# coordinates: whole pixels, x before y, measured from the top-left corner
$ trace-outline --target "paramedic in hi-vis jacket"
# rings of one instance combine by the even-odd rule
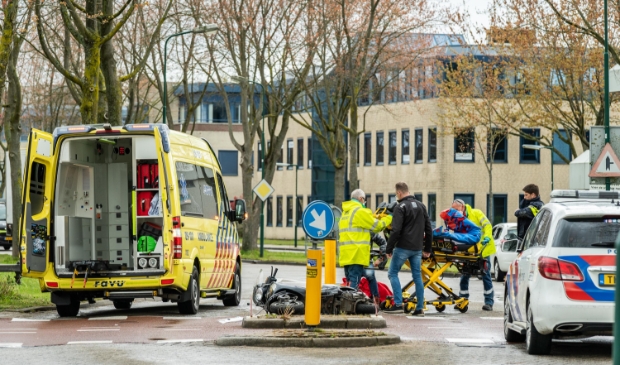
[[[467,218],[482,229],[482,234],[480,242],[483,246],[481,254],[482,258],[486,261],[482,274],[482,278],[484,290],[484,304],[482,309],[486,311],[492,311],[492,307],[494,303],[494,293],[490,270],[489,256],[495,253],[496,251],[492,233],[492,226],[488,219],[481,210],[472,208],[461,199],[455,199],[451,207],[460,211]],[[462,274],[460,281],[460,287],[459,296],[469,299],[469,284],[470,274]]]
[[[339,244],[340,248],[339,261],[339,265],[344,268],[346,278],[350,286],[357,289],[362,276],[364,276],[365,267],[369,265],[370,258],[371,238],[371,233],[379,233],[391,224],[392,218],[390,215],[380,219],[375,218],[372,211],[365,206],[365,193],[360,189],[356,189],[351,194],[351,200],[342,203],[342,209],[343,212],[339,222]]]

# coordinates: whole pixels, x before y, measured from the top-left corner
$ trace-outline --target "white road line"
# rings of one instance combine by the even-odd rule
[[[462,338],[446,338],[447,341],[453,343],[484,343],[493,344],[495,343],[491,340],[485,339],[480,339]]]
[[[126,320],[127,318],[127,316],[113,316],[109,317],[96,317],[88,318],[89,321],[106,320]]]
[[[33,332],[18,331],[10,332],[4,331],[0,331],[0,335],[5,334],[36,334],[36,330],[35,332]]]
[[[111,344],[112,342],[112,340],[106,340],[102,341],[71,341],[66,344],[70,345],[89,344]]]
[[[185,328],[181,328],[177,329],[164,329],[164,331],[199,331],[203,329],[197,328],[189,328],[183,329]]]
[[[406,318],[410,319],[423,320],[444,320],[447,318],[443,317],[433,317],[427,316],[423,317],[413,316],[407,316]]]
[[[22,343],[0,343],[0,348],[20,348],[22,347]]]
[[[202,342],[205,340],[201,339],[180,339],[176,340],[158,340],[157,342],[158,344],[171,343],[181,343],[198,342]]]
[[[120,331],[120,328],[115,328],[117,329],[80,329],[76,331],[81,332],[95,332],[102,331],[100,332],[107,331]]]
[[[505,318],[501,317],[480,317],[481,319],[488,320],[502,320]]]
[[[47,322],[51,320],[49,319],[36,319],[18,318],[12,318],[12,322]]]
[[[426,327],[429,329],[465,329],[465,327],[459,326],[455,326],[451,327]]]
[[[198,320],[202,319],[202,317],[188,316],[179,316],[177,317],[163,317],[163,320]]]

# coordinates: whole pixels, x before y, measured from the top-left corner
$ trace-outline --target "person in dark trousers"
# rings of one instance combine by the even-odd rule
[[[401,181],[395,185],[398,204],[393,209],[392,231],[387,242],[386,253],[391,260],[388,272],[388,276],[394,296],[394,305],[386,310],[391,311],[403,311],[402,289],[398,274],[404,263],[409,260],[413,280],[415,284],[417,304],[413,316],[424,316],[424,287],[421,272],[422,257],[426,258],[430,256],[433,236],[431,224],[426,208],[423,204],[410,194],[407,184]]]
[[[516,210],[514,214],[517,219],[517,235],[519,240],[523,240],[524,237],[531,223],[538,213],[544,204],[540,198],[538,185],[533,184],[528,184],[523,189],[524,195],[524,199],[520,202],[519,209]]]
[[[382,262],[381,259],[378,259],[373,262],[371,259],[368,267],[364,271],[363,277],[367,279],[369,286],[370,291],[372,295],[375,304],[379,305],[379,289],[375,274],[375,269]],[[381,252],[385,252],[387,246],[387,242],[380,233],[371,233],[371,250],[373,243],[379,246]]]

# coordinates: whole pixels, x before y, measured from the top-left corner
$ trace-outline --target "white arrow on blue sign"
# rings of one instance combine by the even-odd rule
[[[304,230],[308,236],[314,239],[324,239],[330,234],[334,226],[334,215],[330,205],[322,201],[313,201],[305,208],[302,217],[302,225]]]

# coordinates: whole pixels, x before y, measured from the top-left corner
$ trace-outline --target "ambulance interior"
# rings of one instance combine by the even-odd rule
[[[154,136],[113,137],[108,135],[99,137],[74,138],[63,141],[60,149],[55,196],[55,266],[58,273],[71,273],[76,268],[96,262],[99,270],[117,271],[160,270],[162,266],[163,245],[161,234],[163,214],[159,188],[159,171]]]

